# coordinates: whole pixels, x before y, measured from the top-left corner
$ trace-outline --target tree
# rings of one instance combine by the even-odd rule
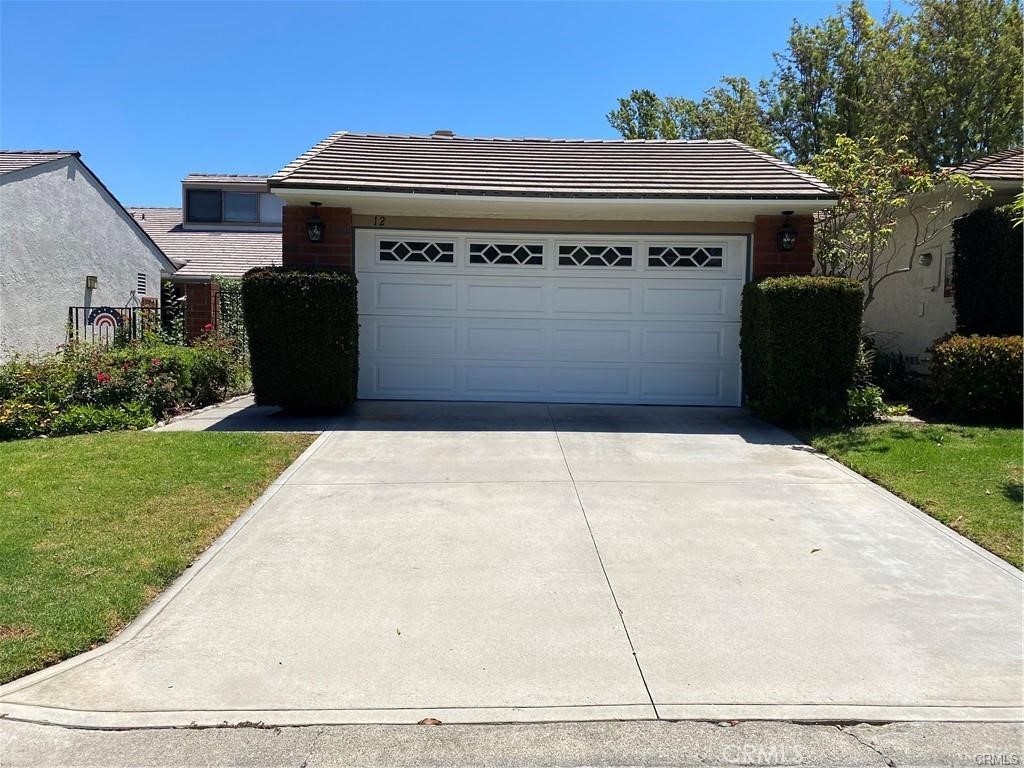
[[[831,145],[838,134],[856,137],[874,135],[893,141],[904,126],[899,117],[898,103],[908,67],[905,19],[891,10],[880,23],[871,18],[862,0],[852,0],[849,5],[813,26],[804,26],[794,20],[786,52],[774,54],[777,69],[770,81],[761,85],[770,129],[780,141],[788,158],[794,163],[804,163]]]
[[[815,226],[815,257],[822,274],[854,277],[863,284],[865,309],[874,299],[878,285],[894,276],[910,271],[916,262],[918,251],[952,226],[953,218],[946,215],[957,198],[978,200],[990,191],[985,185],[966,176],[949,170],[929,171],[906,148],[906,139],[902,137],[895,142],[895,149],[888,149],[875,137],[858,140],[839,135],[831,147],[818,153],[806,169],[838,191],[839,200],[836,206],[819,213]]]
[[[760,104],[758,93],[744,77],[722,77],[720,85],[708,90],[700,101],[677,97],[660,98],[650,90],[633,90],[628,98],[619,100],[619,107],[607,115],[608,122],[626,139],[735,139],[761,150],[771,153],[777,149],[777,142],[767,127],[766,115]]]
[[[1022,17],[1017,2],[1002,0],[918,0],[918,8],[910,33],[909,49],[910,57],[904,110],[911,150],[931,167],[952,166],[1020,144],[1024,139],[1024,76],[1022,72]]]
[[[963,162],[1024,143],[1024,54],[1022,20],[1018,0],[914,0],[914,12],[905,16],[890,10],[877,20],[869,14],[863,0],[851,0],[815,25],[804,25],[794,21],[785,51],[774,54],[775,73],[755,91],[744,77],[725,77],[699,100],[675,97],[660,98],[651,91],[633,91],[608,118],[613,127],[628,138],[735,138],[766,151],[777,151],[794,163],[803,164],[832,145],[837,134],[858,138],[876,137],[891,148],[900,136],[908,137],[907,149],[933,169]]]

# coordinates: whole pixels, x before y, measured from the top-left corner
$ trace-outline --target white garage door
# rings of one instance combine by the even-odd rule
[[[362,229],[355,236],[361,327],[359,397],[373,399],[410,399],[739,405],[740,392],[738,333],[741,289],[746,275],[747,243],[745,236],[639,236],[541,235]]]

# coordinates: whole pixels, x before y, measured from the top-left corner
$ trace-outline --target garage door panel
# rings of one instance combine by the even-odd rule
[[[624,329],[620,327],[591,327],[569,328],[555,326],[550,330],[550,349],[553,356],[597,356],[597,359],[630,359],[637,346],[633,340],[634,332],[630,329]]]
[[[532,327],[520,327],[505,325],[478,326],[470,321],[463,321],[465,332],[465,350],[472,356],[484,357],[492,355],[508,356],[516,359],[525,355],[532,357],[543,357],[546,348],[545,330],[540,323]]]
[[[547,372],[545,366],[513,365],[484,365],[473,363],[465,363],[462,378],[465,384],[463,390],[469,395],[495,397],[506,395],[519,397],[526,396],[536,397],[542,395],[547,387]]]
[[[425,310],[441,310],[449,312],[456,311],[458,307],[458,287],[456,281],[436,282],[425,282],[414,277],[381,277],[370,283],[373,300],[372,306],[366,309],[371,312],[392,310],[402,312],[413,312]]]
[[[640,386],[641,396],[651,398],[674,397],[681,391],[696,399],[721,399],[723,370],[718,368],[666,367],[644,369],[640,371]]]
[[[510,315],[543,313],[545,309],[545,287],[544,283],[529,284],[495,281],[490,283],[481,282],[474,277],[463,278],[464,284],[464,308],[470,312],[499,313]]]
[[[670,362],[684,360],[714,361],[735,364],[739,364],[739,329],[737,325],[724,326],[713,324],[662,325],[655,327],[644,327],[641,332],[641,361]]]
[[[507,400],[732,405],[739,404],[739,310],[747,253],[745,237],[706,238],[701,236],[601,237],[562,235],[555,237],[506,235],[488,240],[503,247],[487,247],[485,237],[471,233],[396,233],[360,230],[356,239],[361,325],[360,396],[374,398]],[[392,255],[407,257],[406,242],[426,253],[427,243],[440,242],[447,250],[431,249],[439,263],[396,261]],[[575,242],[588,244],[588,252],[571,251],[576,260],[599,254],[601,263],[560,264],[559,247]],[[391,250],[382,257],[374,251],[382,242]],[[516,242],[530,244],[530,248],[515,249]],[[509,263],[510,254],[524,263]]]
[[[681,319],[690,318],[734,320],[738,315],[741,287],[733,282],[717,281],[713,283],[707,281],[698,285],[665,286],[646,284],[642,287],[643,294],[642,309],[644,314],[676,317]]]
[[[632,285],[608,286],[605,280],[603,284],[588,284],[584,282],[580,284],[554,286],[552,308],[555,314],[575,313],[592,314],[598,316],[606,316],[610,314],[631,314],[635,310],[634,291]]]
[[[457,365],[451,362],[443,363],[428,361],[380,361],[371,363],[360,371],[360,391],[376,392],[378,397],[391,398],[412,398],[428,396],[440,399],[451,399],[457,395],[456,383],[458,371]]]

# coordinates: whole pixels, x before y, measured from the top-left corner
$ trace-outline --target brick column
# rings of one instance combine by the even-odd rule
[[[218,287],[212,283],[185,283],[185,335],[187,341],[202,336],[206,325],[217,326],[218,304]]]
[[[318,212],[326,227],[325,240],[319,243],[309,242],[305,225],[314,213],[313,207],[286,205],[283,210],[282,237],[282,262],[284,266],[328,266],[341,268],[349,271],[353,271],[353,238],[351,209],[321,206]]]
[[[810,274],[813,268],[813,216],[791,216],[791,222],[797,232],[797,241],[794,249],[790,251],[780,251],[777,246],[777,233],[783,225],[785,216],[756,216],[753,244],[753,280],[757,281],[772,276]]]

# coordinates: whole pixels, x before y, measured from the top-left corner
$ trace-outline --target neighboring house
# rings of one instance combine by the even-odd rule
[[[910,271],[887,279],[879,285],[874,300],[865,310],[865,329],[872,333],[879,348],[888,352],[900,352],[912,367],[924,367],[927,362],[927,350],[936,339],[955,330],[956,324],[953,301],[952,265],[953,261],[952,228],[948,227],[918,250],[916,261]],[[992,194],[978,201],[959,198],[937,224],[941,226],[977,209],[1006,204],[1022,191],[1024,184],[1024,148],[1015,148],[970,162],[956,169],[992,187]],[[911,223],[906,222],[896,232],[897,242],[908,250],[912,242],[910,232]]]
[[[186,332],[189,337],[199,335],[206,324],[217,324],[217,291],[210,279],[215,276],[237,278],[253,267],[281,264],[281,213],[284,202],[267,191],[267,176],[191,174],[182,181],[182,208],[131,208],[131,213],[142,227],[169,257],[183,264],[170,278],[186,301]]]
[[[462,138],[444,130],[429,136],[334,134],[270,178],[269,190],[285,200],[282,247],[284,265],[325,265],[354,270],[359,280],[361,398],[739,405],[741,400],[739,346],[740,296],[746,281],[777,274],[808,273],[812,267],[812,213],[835,203],[836,193],[818,179],[736,141],[632,141]]]
[[[78,323],[118,323],[123,309],[159,299],[161,277],[175,271],[175,266],[74,151],[0,151],[0,359],[13,353],[49,352],[66,341],[70,307],[77,307]],[[111,307],[116,313],[97,312],[103,307]]]

